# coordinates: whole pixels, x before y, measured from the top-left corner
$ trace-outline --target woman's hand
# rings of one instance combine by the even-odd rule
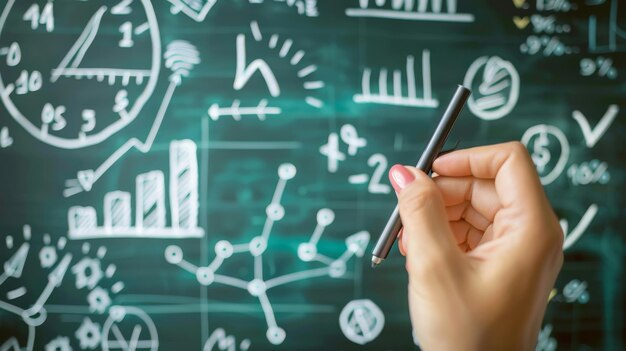
[[[524,146],[518,142],[508,143],[456,151],[438,158],[432,166],[437,175],[432,179],[416,168],[396,165],[390,171],[390,179],[398,195],[400,213],[404,227],[399,239],[401,251],[406,257],[406,266],[409,276],[409,300],[411,320],[418,343],[424,350],[530,350],[534,348],[550,293],[563,261],[562,245],[563,233],[543,190],[532,162]]]

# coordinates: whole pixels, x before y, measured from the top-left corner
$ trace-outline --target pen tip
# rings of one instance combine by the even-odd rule
[[[373,262],[372,261],[371,266],[373,268],[375,268],[379,265],[377,263]]]

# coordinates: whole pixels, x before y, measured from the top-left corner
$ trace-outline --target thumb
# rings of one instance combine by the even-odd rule
[[[450,264],[460,252],[453,241],[453,235],[450,228],[442,196],[435,182],[422,171],[413,167],[396,165],[390,169],[389,178],[398,196],[398,207],[404,228],[403,233],[403,243],[407,254],[408,268],[419,267],[423,268],[441,264]]]

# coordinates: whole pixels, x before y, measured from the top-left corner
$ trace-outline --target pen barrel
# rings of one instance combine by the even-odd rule
[[[434,161],[442,150],[445,144],[446,140],[471,92],[470,90],[463,86],[459,85],[456,90],[435,131],[428,143],[416,166],[424,172],[429,174],[431,170]]]
[[[398,207],[396,206],[387,223],[382,233],[393,233],[392,235],[388,235],[384,240],[378,240],[371,254],[379,258],[385,259],[393,246],[397,236],[399,232],[402,227],[402,223],[400,217]]]
[[[452,128],[470,94],[470,90],[460,85],[459,85],[456,90],[436,129],[428,143],[423,153],[416,166],[427,174],[430,174],[433,163],[441,151]],[[375,259],[386,259],[402,227],[398,206],[396,206],[377,242],[372,253]]]

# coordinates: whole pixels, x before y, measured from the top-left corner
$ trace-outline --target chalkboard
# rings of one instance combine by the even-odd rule
[[[565,264],[552,292],[536,350],[624,350],[624,229],[626,225],[626,123],[624,117],[626,89],[626,4],[619,0],[485,0],[481,1],[431,0],[115,0],[3,0],[0,11],[0,235],[0,350],[299,350],[346,349],[398,350],[417,349],[407,313],[405,262],[396,251],[376,272],[369,268],[370,251],[396,202],[385,173],[394,163],[414,163],[458,83],[474,91],[450,138],[464,147],[515,140],[525,143],[565,232]]]

